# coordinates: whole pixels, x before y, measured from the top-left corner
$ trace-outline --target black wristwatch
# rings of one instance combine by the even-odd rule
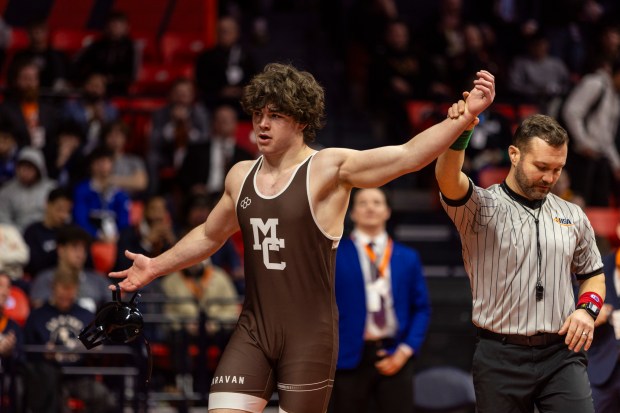
[[[595,320],[596,320],[600,312],[600,307],[595,304],[591,302],[587,302],[589,303],[584,303],[579,305],[576,309],[583,309]]]

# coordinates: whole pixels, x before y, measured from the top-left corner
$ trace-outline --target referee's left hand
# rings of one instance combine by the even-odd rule
[[[558,334],[562,335],[566,334],[565,342],[568,346],[568,349],[578,353],[582,348],[586,351],[590,348],[593,339],[594,325],[594,319],[583,309],[577,309],[567,318],[562,327],[558,332]]]

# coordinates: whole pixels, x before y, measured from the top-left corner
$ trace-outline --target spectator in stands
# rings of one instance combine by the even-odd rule
[[[228,274],[222,269],[215,266],[208,260],[172,274],[161,280],[162,289],[167,299],[163,312],[173,321],[170,332],[166,338],[171,341],[173,359],[178,371],[192,371],[196,378],[195,382],[200,380],[198,374],[204,374],[204,366],[192,365],[189,352],[189,345],[194,344],[205,346],[204,342],[200,342],[202,336],[208,340],[209,345],[216,345],[222,352],[229,338],[240,312],[240,298]],[[200,324],[201,317],[206,317],[204,326]]]
[[[30,251],[30,257],[24,271],[33,277],[42,271],[56,266],[58,261],[57,248],[57,241],[58,231],[69,223],[71,219],[73,204],[71,192],[67,189],[62,187],[58,187],[50,191],[48,195],[47,202],[43,219],[32,223],[25,230],[24,235],[24,239]]]
[[[57,246],[57,256],[58,262],[56,266],[44,270],[37,274],[31,286],[30,299],[33,307],[40,307],[49,299],[53,289],[53,280],[57,272],[73,274],[76,278],[77,294],[77,304],[94,314],[100,306],[109,300],[110,294],[108,288],[110,281],[102,274],[85,268],[90,243],[92,239],[88,233],[81,228],[74,225],[69,225],[58,230],[56,242]]]
[[[466,24],[463,28],[463,34],[464,48],[462,52],[452,57],[449,61],[451,77],[451,84],[454,90],[466,90],[473,78],[476,71],[481,67],[486,67],[493,73],[497,73],[499,78],[504,76],[504,68],[500,58],[496,52],[493,36],[488,33],[492,30],[489,27],[475,24]]]
[[[19,287],[25,287],[22,280],[24,266],[28,263],[30,251],[20,231],[15,226],[8,224],[0,224],[0,271],[10,276],[13,281],[18,281]]]
[[[588,46],[588,58],[586,59],[587,65],[584,71],[587,73],[598,70],[603,65],[620,58],[620,27],[617,22],[610,23],[602,24],[594,32]]]
[[[69,76],[69,61],[66,55],[62,52],[53,48],[51,45],[49,27],[45,21],[35,21],[29,25],[28,30],[29,45],[24,49],[16,51],[10,64],[8,69],[9,77],[11,77],[13,71],[21,65],[25,63],[33,63],[39,68],[40,78],[40,86],[45,89],[60,91],[67,89],[68,85],[67,80]]]
[[[351,95],[351,103],[361,108],[367,104],[369,79],[368,68],[371,54],[377,49],[377,44],[383,39],[388,22],[399,18],[399,12],[395,0],[358,0],[353,3],[347,13],[349,23],[346,29],[346,73]]]
[[[114,155],[110,150],[104,147],[98,147],[89,155],[90,178],[77,185],[74,194],[74,205],[73,214],[74,222],[83,228],[94,238],[101,241],[116,243],[119,232],[129,225],[129,197],[127,193],[114,185],[112,176]]]
[[[569,71],[565,63],[549,54],[549,42],[541,32],[537,32],[526,39],[527,43],[527,53],[516,57],[511,64],[509,72],[509,88],[513,94],[524,102],[538,104],[543,112],[547,113],[555,99],[560,99],[567,91],[570,85]]]
[[[15,176],[15,172],[17,163],[17,158],[19,149],[11,128],[4,123],[0,123],[0,188]]]
[[[429,19],[430,27],[421,33],[425,36],[424,45],[427,55],[426,59],[430,61],[431,67],[431,74],[428,78],[430,93],[434,98],[445,99],[453,94],[452,78],[454,74],[450,65],[452,60],[463,54],[466,50],[464,28],[464,12],[462,0],[441,0],[435,16]]]
[[[399,12],[397,2],[393,0],[361,0],[354,2],[350,10],[350,42],[370,53],[377,48],[385,35],[388,24],[399,19]]]
[[[166,205],[166,201],[164,197],[157,195],[149,198],[145,203],[143,215],[142,219],[138,225],[125,228],[120,234],[118,242],[117,255],[114,267],[116,271],[127,267],[131,262],[125,255],[125,250],[134,251],[140,251],[140,253],[150,257],[154,257],[165,251],[176,242],[176,238],[169,210]]]
[[[568,162],[574,190],[583,197],[587,206],[607,206],[613,193],[614,181],[620,182],[620,156],[615,141],[620,115],[620,60],[616,60],[613,64],[606,64],[595,72],[584,76],[571,92],[563,107],[563,118],[572,141],[570,154],[572,159]]]
[[[413,50],[410,43],[409,30],[406,24],[401,21],[393,21],[388,23],[384,35],[384,41],[380,49],[372,59],[369,77],[369,102],[379,121],[385,128],[381,137],[383,141],[392,144],[399,144],[402,138],[411,135],[412,129],[408,116],[406,105],[409,100],[416,98],[421,99],[427,96],[428,81],[424,73],[423,61]]]
[[[186,325],[186,331],[195,337],[198,332],[198,316],[200,311],[204,311],[208,319],[207,330],[212,333],[221,330],[221,323],[228,324],[234,324],[239,316],[240,309],[238,295],[229,275],[223,269],[212,264],[209,259],[193,266],[174,273],[162,280],[162,288],[168,298],[188,300],[175,303],[174,300],[169,300],[165,307],[166,313],[176,319],[191,319],[195,321]]]
[[[88,75],[84,81],[80,97],[66,102],[63,109],[63,117],[76,123],[82,128],[82,135],[86,137],[86,141],[83,150],[84,154],[90,153],[94,148],[100,144],[100,135],[104,125],[118,119],[118,110],[106,99],[107,89],[107,84],[106,75],[99,72],[93,72]]]
[[[144,160],[138,156],[126,153],[125,151],[126,145],[130,137],[130,129],[123,121],[117,121],[106,125],[102,132],[102,144],[113,153],[112,184],[117,187],[126,192],[133,198],[139,197],[147,188],[148,184],[148,176]]]
[[[249,160],[254,158],[249,152],[236,144],[236,134],[238,123],[237,113],[231,105],[222,105],[215,109],[213,115],[213,126],[209,141],[189,145],[187,153],[179,173],[179,180],[184,192],[207,194],[211,197],[217,197],[224,191],[224,179],[229,169],[236,163],[243,160]]]
[[[78,81],[82,82],[91,74],[95,72],[104,74],[107,78],[108,92],[112,95],[126,95],[129,87],[135,77],[136,71],[135,65],[136,61],[134,44],[129,35],[129,23],[125,14],[117,11],[111,13],[107,21],[103,36],[88,46],[80,53],[75,64],[77,72]]]
[[[209,120],[207,111],[202,104],[195,102],[195,90],[192,81],[186,78],[179,78],[172,84],[168,103],[153,114],[152,127],[152,133],[150,138],[148,160],[151,185],[151,192],[156,193],[168,192],[173,184],[173,180],[187,153],[188,145],[192,143],[203,143],[207,141],[209,130]]]
[[[509,61],[517,54],[523,52],[523,37],[531,35],[540,28],[540,9],[537,2],[535,8],[533,3],[527,1],[517,0],[483,0],[477,2],[474,11],[475,14],[471,16],[474,21],[487,25],[492,28],[496,41],[499,46],[497,52],[503,61]]]
[[[23,350],[23,346],[24,342],[22,330],[18,324],[13,320],[7,317],[5,310],[10,294],[11,284],[11,280],[10,276],[0,270],[0,361],[2,368],[2,376],[0,380],[5,380],[6,377],[12,378],[9,389],[3,388],[3,394],[2,407],[5,408],[8,401],[8,411],[17,411],[17,409],[12,410],[17,402],[17,386],[16,375],[24,357]],[[6,395],[9,398],[5,399]]]
[[[30,146],[41,149],[53,143],[59,119],[58,114],[54,107],[46,103],[40,98],[39,68],[34,62],[23,62],[16,66],[11,76],[7,79],[8,87],[5,99],[0,108],[0,118],[7,122],[13,131],[19,147]]]
[[[539,24],[549,41],[550,54],[562,60],[567,66],[571,74],[571,79],[577,79],[583,72],[587,47],[586,40],[592,27],[601,19],[603,10],[600,5],[600,0],[583,0],[577,1],[547,0],[534,7],[530,6],[530,8],[539,12],[540,16]]]
[[[425,338],[430,319],[430,306],[421,261],[417,252],[391,239],[386,230],[386,226],[391,214],[386,195],[380,188],[358,190],[353,195],[350,217],[355,225],[351,237],[342,239],[337,252],[335,280],[336,299],[340,316],[339,327],[339,353],[330,413],[362,412],[374,401],[377,405],[376,413],[411,413],[413,409],[413,356],[418,354]]]
[[[74,122],[68,121],[61,125],[58,132],[57,143],[46,152],[46,161],[50,177],[58,182],[59,186],[64,186],[70,188],[74,188],[76,184],[88,176],[86,160],[82,150],[84,141],[82,128]]]
[[[242,95],[242,88],[256,72],[254,59],[247,49],[241,44],[239,24],[232,16],[221,16],[218,23],[218,44],[213,48],[205,51],[197,57],[195,70],[197,86],[203,100],[210,110],[220,104],[226,103],[234,106],[241,117],[245,115],[240,106],[240,99]]]
[[[556,195],[565,200],[578,205],[583,209],[587,206],[585,201],[582,196],[576,193],[575,192],[572,187],[572,182],[570,176],[570,174],[567,169],[563,169],[561,174],[551,192]]]
[[[0,16],[0,69],[4,67],[6,56],[6,51],[10,43],[11,39],[11,29],[2,16]]]
[[[25,344],[46,346],[49,351],[44,354],[33,354],[29,356],[24,378],[26,402],[31,411],[57,413],[64,411],[69,396],[83,401],[89,412],[111,412],[113,408],[111,394],[103,384],[92,376],[62,376],[60,367],[77,365],[84,359],[80,354],[55,352],[53,350],[58,346],[66,350],[84,348],[77,338],[80,332],[94,317],[93,313],[79,305],[79,291],[84,285],[76,272],[65,268],[59,268],[52,272],[46,287],[47,296],[41,306],[30,313],[24,329]]]
[[[504,114],[492,107],[479,116],[480,122],[474,132],[465,158],[464,169],[471,173],[475,182],[483,170],[487,168],[508,168],[510,164],[505,148],[510,144],[512,136],[512,124],[511,119],[507,118]]]
[[[20,151],[16,168],[16,176],[5,184],[0,190],[0,223],[6,223],[16,225],[21,232],[31,223],[42,219],[44,214],[45,206],[49,191],[55,187],[56,183],[52,180],[48,179],[43,154],[37,149],[29,147]]]

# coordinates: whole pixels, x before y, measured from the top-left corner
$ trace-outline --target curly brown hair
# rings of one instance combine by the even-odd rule
[[[325,107],[324,90],[311,74],[297,69],[291,65],[276,63],[272,63],[265,66],[263,71],[255,76],[245,88],[241,103],[244,110],[251,115],[254,111],[260,110],[269,104],[271,109],[292,117],[295,121],[306,125],[303,131],[305,144],[314,141],[316,134],[324,125]]]

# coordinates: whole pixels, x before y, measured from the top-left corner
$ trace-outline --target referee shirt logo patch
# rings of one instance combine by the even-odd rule
[[[563,226],[572,226],[574,225],[570,219],[566,218],[553,217],[553,221]]]

